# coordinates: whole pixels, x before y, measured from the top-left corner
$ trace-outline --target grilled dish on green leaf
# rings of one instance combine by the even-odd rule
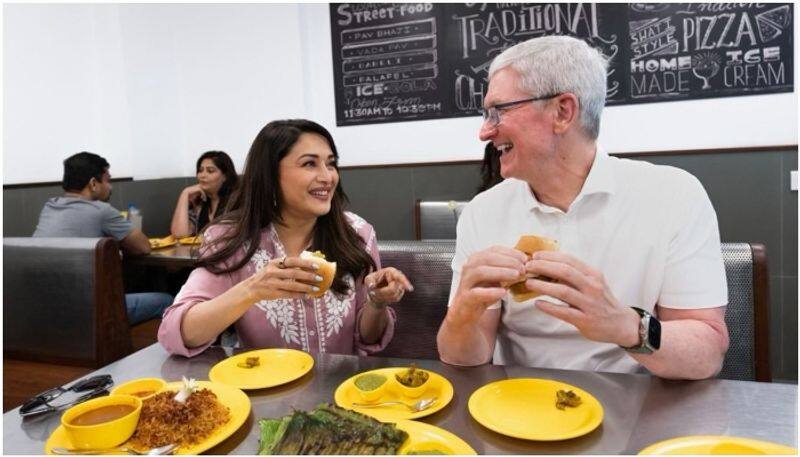
[[[392,424],[385,424],[365,415],[328,404],[322,404],[310,412],[296,411],[292,414],[278,419],[259,419],[260,430],[259,455],[316,455],[320,454],[335,455],[358,455],[395,454],[408,437],[406,432],[398,429]]]

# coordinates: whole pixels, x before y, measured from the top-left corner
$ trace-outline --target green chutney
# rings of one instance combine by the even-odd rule
[[[366,374],[356,378],[355,383],[356,387],[363,391],[370,391],[374,390],[378,388],[385,383],[387,379],[385,376],[378,374]]]

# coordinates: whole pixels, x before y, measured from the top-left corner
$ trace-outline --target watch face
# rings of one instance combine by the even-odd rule
[[[649,320],[648,337],[648,341],[650,345],[656,350],[660,349],[661,335],[661,325],[658,319],[651,317]]]

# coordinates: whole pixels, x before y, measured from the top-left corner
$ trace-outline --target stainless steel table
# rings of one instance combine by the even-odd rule
[[[644,375],[600,373],[487,365],[471,368],[453,367],[436,361],[414,360],[419,367],[435,371],[448,378],[454,384],[455,394],[452,402],[442,410],[421,420],[448,430],[460,436],[480,454],[607,454],[634,453],[654,442],[678,436],[707,434],[749,437],[797,447],[797,385],[720,380],[692,381],[668,381]],[[602,403],[605,411],[604,421],[598,429],[583,437],[559,442],[533,442],[506,437],[484,428],[471,417],[467,409],[468,397],[479,387],[489,382],[510,377],[534,377],[560,380],[589,391]],[[252,402],[252,413],[243,426],[227,440],[207,452],[213,454],[255,454],[258,448],[257,418],[283,416],[295,409],[310,409],[322,402],[333,402],[333,393],[339,384],[357,372],[388,366],[406,366],[411,360],[324,354],[316,357],[314,369],[301,379],[280,387],[247,392]],[[175,381],[183,376],[206,379],[210,367],[231,354],[231,350],[215,347],[192,359],[170,356],[159,346],[153,345],[97,371],[111,374],[117,383],[140,377],[153,376]],[[59,423],[59,415],[22,420],[16,408],[3,415],[3,452],[15,454],[38,454],[43,452],[44,442]]]

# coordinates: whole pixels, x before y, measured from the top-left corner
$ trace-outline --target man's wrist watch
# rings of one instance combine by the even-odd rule
[[[633,353],[639,353],[650,354],[656,351],[660,348],[661,338],[661,325],[658,319],[643,309],[636,307],[630,307],[638,313],[640,317],[639,326],[639,330],[640,344],[630,347],[622,347],[627,351]]]

